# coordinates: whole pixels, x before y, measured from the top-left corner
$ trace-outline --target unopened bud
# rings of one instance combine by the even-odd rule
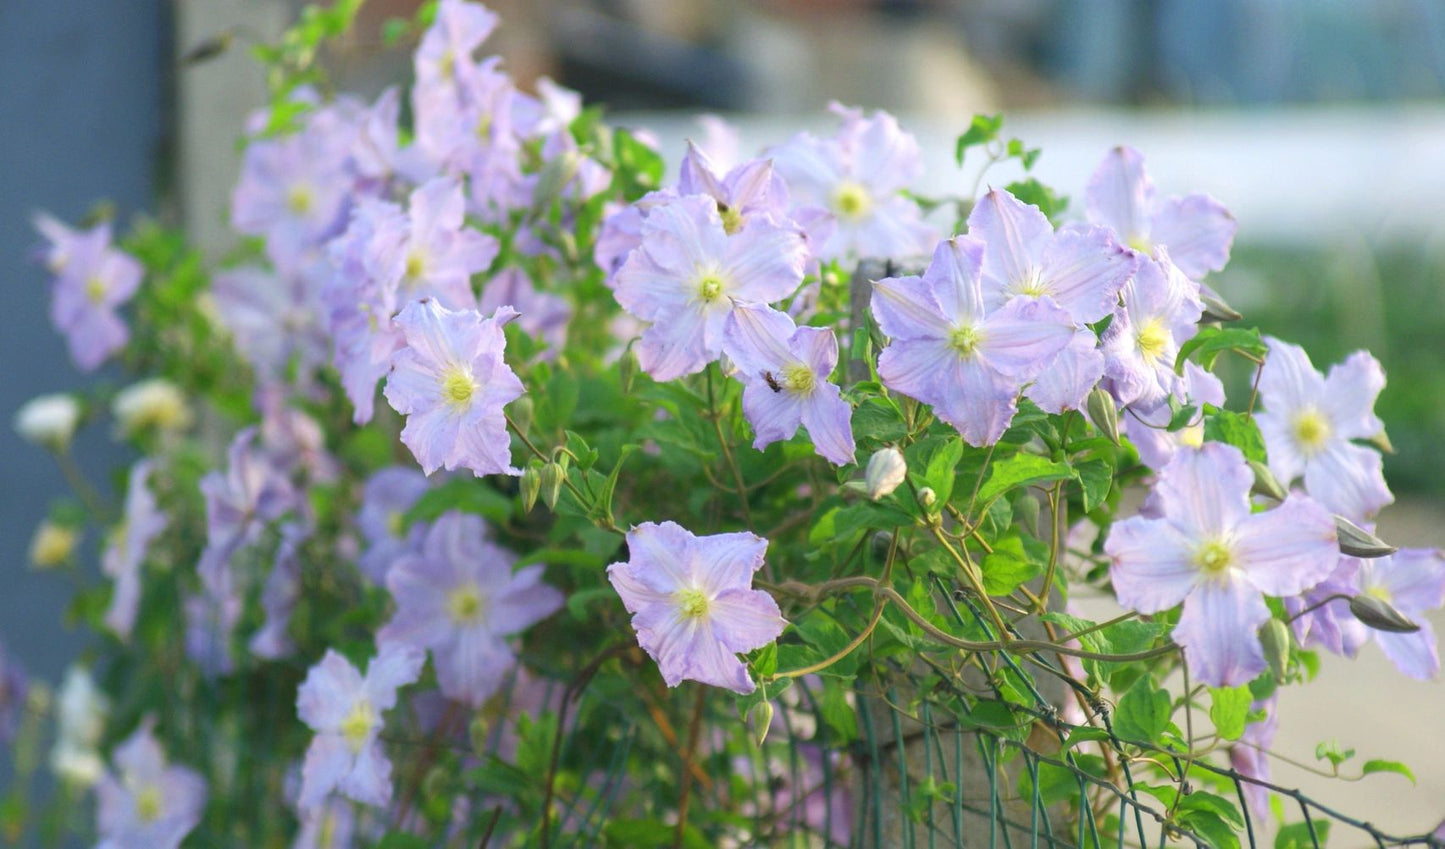
[[[446,795],[450,779],[448,771],[441,766],[435,766],[427,772],[423,780],[422,787],[423,798],[428,800],[441,798]]]
[[[764,699],[754,706],[749,712],[748,720],[753,732],[754,738],[757,746],[761,747],[766,740],[774,715],[775,710],[770,701]]]
[[[1220,297],[1216,294],[1206,293],[1201,293],[1201,301],[1204,307],[1202,320],[1207,321],[1230,322],[1239,320],[1243,318],[1242,314],[1235,310]]]
[[[923,487],[918,491],[917,498],[920,505],[926,509],[932,508],[937,502],[937,497],[935,491],[930,487]]]
[[[519,483],[524,512],[530,512],[534,507],[541,491],[541,472],[535,464],[528,464],[524,470]]]
[[[39,524],[32,539],[29,551],[30,562],[36,569],[49,569],[66,563],[73,554],[79,535],[76,529],[45,520]]]
[[[121,436],[132,435],[146,430],[177,431],[186,428],[192,421],[191,411],[180,389],[173,383],[162,378],[152,378],[135,383],[118,392],[112,401],[111,408]]]
[[[879,559],[886,559],[894,543],[894,537],[890,532],[881,530],[874,533],[871,538],[870,542],[873,555]]]
[[[80,419],[80,405],[72,396],[63,394],[52,394],[37,397],[24,404],[17,412],[14,422],[15,429],[21,437],[34,444],[58,450],[68,445]]]
[[[1395,454],[1395,449],[1383,427],[1379,432],[1368,438],[1368,441],[1384,453],[1389,454]]]
[[[1395,553],[1399,548],[1391,545],[1339,515],[1334,516],[1339,548],[1343,554],[1361,558],[1377,558]]]
[[[534,204],[536,208],[545,210],[551,206],[552,202],[560,196],[568,184],[576,175],[580,167],[580,155],[574,151],[566,151],[545,163],[539,174],[534,193]]]
[[[1117,405],[1112,395],[1101,387],[1096,386],[1088,395],[1086,401],[1086,411],[1090,420],[1098,431],[1116,445],[1120,443]]]
[[[1287,499],[1288,492],[1265,464],[1249,459],[1248,464],[1254,476],[1253,492],[1281,502]]]
[[[512,420],[517,430],[524,434],[528,432],[533,421],[534,411],[534,403],[530,396],[524,395],[511,403],[508,408],[508,414]]]
[[[1278,619],[1270,618],[1261,629],[1259,634],[1264,656],[1276,681],[1283,681],[1290,653],[1291,635],[1288,626]]]
[[[636,355],[629,346],[623,353],[618,364],[621,388],[624,393],[630,393],[639,369],[639,365]]]
[[[1349,603],[1350,612],[1361,622],[1372,629],[1392,633],[1413,633],[1420,630],[1420,626],[1406,617],[1390,604],[1377,596],[1366,594],[1352,596]]]
[[[541,497],[549,509],[555,509],[565,477],[566,472],[557,461],[548,462],[543,468],[540,477]]]
[[[478,713],[469,723],[467,727],[468,739],[474,753],[480,757],[485,757],[487,748],[490,726],[486,718]]]
[[[906,462],[901,452],[895,447],[889,446],[874,453],[869,460],[865,470],[865,488],[869,498],[876,501],[891,493],[904,481],[907,471]]]

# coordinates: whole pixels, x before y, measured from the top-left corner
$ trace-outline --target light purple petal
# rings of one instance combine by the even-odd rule
[[[777,372],[799,359],[789,347],[789,341],[797,329],[790,316],[764,305],[739,305],[730,312],[724,332],[724,350],[741,371],[754,378],[764,372]]]
[[[1120,146],[1110,151],[1091,178],[1085,192],[1085,203],[1089,222],[1113,228],[1123,242],[1130,243],[1149,238],[1149,216],[1155,204],[1154,186],[1144,170],[1143,157],[1134,149]]]
[[[438,681],[444,694],[451,700],[463,702],[475,708],[481,707],[500,687],[509,671],[515,664],[515,657],[505,641],[484,628],[473,627],[459,629],[448,645],[436,649],[433,655]]]
[[[968,218],[968,234],[985,242],[982,273],[992,288],[1009,293],[1019,293],[1037,284],[1045,252],[1053,237],[1053,226],[1037,207],[1024,203],[1004,190],[992,189],[978,201]]]
[[[979,354],[991,368],[1008,377],[1024,380],[1034,377],[1050,366],[1054,359],[1075,337],[1075,325],[1067,313],[1046,297],[1036,300],[1015,299],[988,317],[982,325],[983,340],[979,343]]]
[[[1211,271],[1219,271],[1227,264],[1237,223],[1224,206],[1208,195],[1195,194],[1182,198],[1174,197],[1165,201],[1154,215],[1150,227],[1149,238],[1154,244],[1166,246],[1172,259],[1189,278],[1199,280]]]
[[[313,739],[306,753],[301,772],[302,782],[297,806],[306,809],[318,807],[352,769],[354,758],[343,738],[338,734],[322,733]]]
[[[1025,392],[1026,396],[1046,412],[1057,414],[1070,410],[1082,409],[1088,395],[1104,374],[1105,359],[1098,347],[1098,338],[1088,328],[1079,328],[1070,342],[1057,356],[1049,367],[1039,374]]]
[[[1040,275],[1044,293],[1049,295],[1080,324],[1093,324],[1110,314],[1117,304],[1121,287],[1134,274],[1138,264],[1138,255],[1116,242],[1111,231],[1101,227],[1091,227],[1086,230],[1061,229],[1044,251]]]
[[[297,704],[299,717],[314,730],[321,732],[331,732],[339,728],[356,697],[362,693],[363,681],[360,672],[336,651],[328,649],[321,661],[312,667],[298,690]]]
[[[1445,554],[1436,549],[1403,549],[1390,556],[1373,561],[1372,580],[1389,592],[1392,604],[1410,615],[1445,606]]]
[[[722,351],[709,349],[707,334],[707,316],[701,309],[687,308],[653,324],[644,331],[636,349],[639,367],[656,381],[669,381],[685,375],[699,372]]]
[[[714,633],[711,627],[700,620],[674,617],[667,625],[652,632],[652,646],[642,644],[657,662],[664,680],[669,687],[675,687],[685,680],[692,680],[731,690],[746,695],[756,688],[745,667]]]
[[[1183,647],[1186,662],[1195,681],[1214,687],[1239,686],[1247,683],[1268,668],[1256,630],[1270,618],[1269,610],[1259,592],[1241,575],[1231,571],[1219,578],[1204,581],[1187,598],[1178,624],[1172,633],[1173,639]]]
[[[748,652],[766,645],[778,638],[786,624],[774,599],[764,591],[747,589],[729,589],[712,599],[710,611],[716,635],[730,652]]]
[[[1292,496],[1276,508],[1247,516],[1234,529],[1233,553],[1250,583],[1268,595],[1289,596],[1300,593],[1328,577],[1337,564],[1338,542],[1333,518],[1325,508],[1309,498]]]
[[[1380,631],[1373,632],[1381,649],[1389,660],[1405,675],[1418,680],[1430,680],[1437,676],[1440,666],[1436,637],[1431,623],[1423,617],[1415,620],[1420,627],[1419,631],[1412,633],[1391,633]]]
[[[763,566],[768,540],[750,532],[735,532],[696,537],[692,541],[692,562],[694,581],[715,595],[729,589],[750,588],[754,573]]]
[[[803,420],[803,414],[808,403],[798,395],[787,390],[776,391],[764,380],[750,379],[743,390],[743,407],[745,416],[754,429],[755,436],[753,447],[760,451],[773,443],[791,438]]]
[[[1383,477],[1383,460],[1378,452],[1347,442],[1336,442],[1320,453],[1309,458],[1304,473],[1305,490],[1331,510],[1356,522],[1371,518],[1381,509],[1395,500]]]
[[[754,216],[740,232],[728,239],[722,258],[721,272],[730,282],[725,290],[728,295],[741,302],[771,303],[786,297],[802,282],[804,265],[807,258],[806,246],[796,230],[777,227],[764,217]]]
[[[1184,600],[1201,580],[1200,572],[1193,562],[1194,541],[1184,535],[1169,521],[1136,516],[1112,525],[1104,550],[1112,562],[1110,577],[1120,604],[1129,609],[1145,613],[1155,613],[1170,609]]]
[[[928,403],[938,403],[942,400],[935,389],[943,373],[953,368],[959,357],[944,339],[931,338],[927,339],[894,341],[879,355],[878,372],[883,383],[890,389]]]
[[[378,647],[378,654],[373,658],[368,666],[364,684],[366,696],[374,708],[381,713],[388,710],[396,704],[396,690],[400,687],[415,682],[420,675],[425,659],[425,654],[417,648],[398,643],[382,641]]]
[[[1321,403],[1331,424],[1340,436],[1347,439],[1367,439],[1377,436],[1383,429],[1383,424],[1373,411],[1376,400],[1386,381],[1383,369],[1378,361],[1366,351],[1357,351],[1342,362],[1332,367],[1325,379]]]
[[[1209,442],[1198,450],[1177,453],[1161,473],[1156,488],[1165,516],[1193,539],[1198,541],[1215,540],[1230,532],[1251,514],[1249,495],[1254,478],[1240,450],[1224,443]]]
[[[558,590],[542,582],[544,566],[534,565],[518,570],[494,598],[492,609],[488,617],[487,626],[492,633],[499,635],[508,635],[520,632],[547,618],[561,608],[566,599]]]
[[[647,522],[634,527],[626,536],[631,566],[630,575],[654,592],[671,593],[691,585],[692,577],[691,559],[694,536],[679,525],[671,521],[659,523]]]
[[[839,466],[854,463],[856,448],[851,428],[852,406],[841,398],[840,389],[835,384],[827,383],[818,387],[802,408],[801,419],[819,455]]]
[[[391,777],[391,764],[378,740],[373,739],[365,744],[357,755],[352,769],[343,775],[338,785],[340,792],[353,800],[384,809],[390,803],[392,794]]]
[[[893,340],[910,340],[942,338],[948,334],[951,326],[949,317],[945,315],[932,290],[920,277],[885,278],[874,283],[870,302],[871,310],[883,333]]]

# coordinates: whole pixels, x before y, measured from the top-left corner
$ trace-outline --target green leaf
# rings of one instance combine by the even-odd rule
[[[1196,790],[1181,798],[1177,810],[1183,815],[1198,811],[1212,813],[1235,828],[1244,828],[1245,820],[1236,803],[1221,796],[1203,790]]]
[[[1180,813],[1178,823],[1204,839],[1214,849],[1238,849],[1241,845],[1238,833],[1230,823],[1215,813],[1203,810]]]
[[[1317,760],[1328,760],[1336,768],[1356,754],[1354,749],[1342,749],[1339,742],[1332,740],[1322,742],[1317,745],[1315,753]]]
[[[484,481],[473,478],[455,478],[428,491],[405,513],[404,522],[407,527],[418,521],[432,521],[445,513],[453,510],[481,515],[493,523],[504,524],[512,514],[512,500],[493,490]]]
[[[970,147],[987,143],[996,139],[1003,122],[1003,114],[987,115],[979,114],[973,116],[970,126],[966,131],[957,138],[955,150],[955,161],[961,168],[966,150]]]
[[[892,442],[903,438],[907,433],[906,422],[901,411],[891,399],[875,398],[868,398],[858,405],[853,414],[852,423],[853,434],[857,440],[872,439],[884,442]]]
[[[1362,775],[1384,772],[1396,773],[1407,777],[1413,784],[1418,783],[1412,771],[1402,762],[1373,759],[1365,762],[1362,768]]]
[[[1224,688],[1209,688],[1212,700],[1209,714],[1217,732],[1223,739],[1236,740],[1242,736],[1247,722],[1252,696],[1247,686]]]
[[[1156,742],[1168,726],[1170,720],[1172,701],[1167,690],[1156,687],[1150,676],[1142,678],[1120,699],[1115,713],[1114,730],[1120,738],[1143,743]]]
[[[1310,824],[1303,822],[1282,826],[1276,836],[1274,843],[1275,849],[1315,849],[1326,845],[1330,830],[1331,822],[1322,819],[1314,822],[1314,836],[1311,835]]]
[[[838,738],[834,743],[847,743],[858,738],[858,720],[853,706],[849,702],[847,698],[852,689],[836,678],[825,678],[823,694],[819,710],[827,726]]]
[[[1038,761],[1037,766],[1037,795],[1044,809],[1055,804],[1078,799],[1080,792],[1079,779],[1068,769],[1048,762]],[[1033,777],[1027,769],[1020,769],[1019,792],[1022,799],[1032,802],[1035,795],[1035,786]]]
[[[1262,463],[1266,463],[1266,453],[1263,439],[1253,418],[1240,413],[1216,408],[1206,405],[1205,410],[1205,427],[1204,431],[1206,440],[1222,442],[1232,445],[1240,449],[1247,459]]]
[[[984,557],[981,566],[985,590],[991,596],[1005,596],[1013,592],[1018,586],[1037,577],[1043,573],[1045,565],[1028,557],[1020,539],[1015,535],[996,541],[994,552]]]
[[[955,471],[963,452],[963,441],[959,438],[949,438],[929,458],[924,475],[924,484],[933,489],[940,505],[947,503],[951,496],[956,477]]]
[[[1061,463],[1033,454],[1018,453],[992,463],[989,475],[980,488],[978,495],[979,503],[986,503],[1014,488],[1045,483],[1073,478],[1073,472],[1067,464]]]
[[[1037,207],[1052,221],[1056,221],[1068,207],[1069,202],[1068,197],[1059,195],[1052,189],[1032,177],[1027,179],[1007,184],[1005,189],[1023,202]]]
[[[1090,512],[1107,498],[1113,482],[1113,466],[1108,461],[1096,458],[1074,464],[1073,468],[1081,485],[1084,512]]]
[[[1266,356],[1267,348],[1257,328],[1224,327],[1208,325],[1200,327],[1196,335],[1181,345],[1175,364],[1175,372],[1182,375],[1185,362],[1197,352],[1199,365],[1209,370],[1220,353],[1233,351],[1257,360]]]

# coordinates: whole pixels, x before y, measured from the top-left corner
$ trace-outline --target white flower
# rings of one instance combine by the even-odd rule
[[[56,774],[67,781],[85,787],[93,785],[104,772],[105,767],[98,750],[109,708],[109,701],[96,685],[88,669],[74,664],[68,670],[60,691],[57,705],[58,738],[51,755],[51,767]]]
[[[112,403],[112,411],[122,434],[132,434],[151,427],[162,430],[179,430],[188,426],[192,419],[192,414],[180,389],[173,383],[163,378],[152,378],[135,383],[117,393]]]
[[[76,428],[80,414],[79,404],[72,396],[63,394],[51,394],[37,397],[24,404],[17,412],[14,422],[15,431],[23,438],[37,445],[60,448],[68,444]]]

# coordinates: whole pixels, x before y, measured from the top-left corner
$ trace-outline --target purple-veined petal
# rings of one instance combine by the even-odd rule
[[[653,632],[655,648],[646,647],[658,663],[660,672],[669,687],[677,686],[684,680],[692,680],[728,689],[745,695],[755,690],[755,684],[748,675],[746,668],[713,632],[711,625],[697,619],[682,619],[675,617],[665,626]]]
[[[1306,497],[1292,496],[1276,508],[1247,516],[1235,526],[1232,550],[1238,566],[1255,587],[1271,596],[1291,596],[1302,592],[1328,577],[1337,564],[1338,544],[1333,518],[1323,506]]]
[[[786,624],[774,599],[766,592],[749,589],[729,589],[718,594],[711,602],[709,612],[716,634],[729,651],[736,652],[751,651],[773,642],[781,633]]]
[[[1357,522],[1371,518],[1381,509],[1394,501],[1383,477],[1383,460],[1378,452],[1347,442],[1340,441],[1332,444],[1319,453],[1308,459],[1304,474],[1305,489],[1309,494],[1331,510]]]
[[[644,331],[636,348],[640,368],[655,380],[663,382],[700,371],[721,352],[709,349],[707,335],[708,316],[699,305],[691,306],[651,325]]]
[[[1075,337],[1075,325],[1067,313],[1046,297],[1035,300],[1015,299],[985,319],[981,330],[983,338],[979,345],[979,354],[990,366],[1008,377],[1024,380],[1034,377],[1050,366],[1054,359]]]
[[[1211,271],[1219,271],[1227,264],[1237,223],[1224,206],[1208,195],[1196,194],[1181,198],[1171,198],[1163,202],[1150,223],[1149,239],[1152,243],[1166,246],[1173,261],[1190,279],[1199,280]]]
[[[670,594],[691,585],[692,576],[689,561],[692,555],[693,535],[676,523],[668,521],[660,523],[647,522],[636,526],[629,531],[626,537],[631,562],[630,576],[655,592]]]
[[[300,718],[313,729],[320,732],[333,731],[339,727],[350,707],[350,703],[363,689],[362,675],[341,655],[333,650],[328,649],[321,661],[311,668],[298,690],[297,706]]]
[[[1245,685],[1268,667],[1256,630],[1271,617],[1261,594],[1242,575],[1231,570],[1220,577],[1202,582],[1187,598],[1178,624],[1172,633],[1173,639],[1183,647],[1186,662],[1195,681],[1216,687]]]
[[[945,315],[931,288],[920,277],[884,278],[874,283],[870,303],[873,314],[884,334],[894,340],[913,340],[946,337],[952,324]]]
[[[1271,337],[1266,337],[1268,351],[1258,382],[1259,391],[1268,409],[1288,417],[1302,407],[1316,405],[1321,402],[1325,389],[1324,379],[1314,367],[1303,348]]]
[[[694,572],[692,584],[704,586],[711,595],[717,595],[725,590],[750,587],[753,575],[762,566],[768,545],[768,540],[750,532],[734,532],[697,537],[692,540],[693,566]]]
[[[840,388],[828,382],[818,387],[801,409],[801,419],[819,455],[836,465],[842,466],[854,463],[856,447],[851,428],[852,407],[841,398]]]
[[[1342,362],[1332,367],[1324,381],[1324,389],[1320,401],[1332,426],[1340,437],[1347,439],[1367,439],[1377,436],[1383,429],[1383,424],[1373,411],[1376,400],[1386,382],[1384,373],[1379,361],[1365,351],[1357,351]]]
[[[1143,157],[1134,149],[1122,146],[1112,149],[1090,179],[1085,192],[1086,209],[1089,222],[1111,227],[1125,243],[1141,242],[1149,237],[1149,215],[1155,204],[1154,186],[1144,170]]]
[[[802,327],[795,331],[790,342],[792,348],[816,374],[820,380],[826,379],[832,372],[838,361],[838,342],[833,329],[814,327]]]
[[[367,699],[377,711],[387,711],[396,704],[396,691],[399,687],[413,683],[418,679],[425,661],[425,653],[415,647],[383,641],[378,645],[378,654],[373,658],[368,666],[364,685]]]
[[[987,312],[982,289],[981,276],[985,245],[977,239],[967,236],[960,236],[940,242],[935,249],[932,259],[923,276],[923,282],[931,290],[938,305],[950,325],[974,325],[984,320]]]
[[[1024,203],[1004,190],[992,189],[981,198],[968,217],[968,234],[984,242],[982,273],[992,286],[1009,293],[1020,293],[1037,284],[1045,252],[1053,236],[1053,227],[1037,207]]]
[[[807,259],[807,250],[802,238],[795,230],[779,227],[764,217],[756,216],[751,218],[741,231],[728,239],[722,257],[722,273],[729,281],[726,294],[741,302],[770,303],[786,297],[802,282],[804,265]]]
[[[495,596],[487,625],[493,634],[504,635],[518,633],[547,618],[561,608],[565,599],[557,589],[542,582],[544,567],[539,564],[522,568],[516,572],[502,590]]]
[[[1170,609],[1184,600],[1201,580],[1200,572],[1192,561],[1194,541],[1186,537],[1169,521],[1135,516],[1113,525],[1105,545],[1105,551],[1112,561],[1110,576],[1120,604],[1129,609],[1145,613],[1155,613]]]
[[[1197,541],[1216,540],[1232,530],[1251,513],[1249,495],[1254,477],[1239,449],[1223,443],[1210,442],[1193,451],[1177,453],[1161,473],[1156,489],[1164,514],[1183,531]]]
[[[802,414],[806,403],[800,396],[787,390],[776,391],[763,380],[753,379],[748,381],[743,393],[743,407],[745,416],[755,430],[754,448],[762,450],[772,443],[791,438],[802,421]]]
[[[634,576],[631,565],[627,563],[614,563],[607,568],[607,575],[629,613],[636,614],[644,609],[652,607],[663,607],[669,603],[672,593],[655,590]]]
[[[1026,388],[1025,395],[1046,412],[1057,414],[1082,408],[1089,393],[1103,375],[1105,365],[1104,356],[1098,348],[1098,338],[1088,328],[1078,328],[1070,342],[1057,356],[1051,365],[1036,377],[1033,383]]]
[[[1388,591],[1392,604],[1400,611],[1410,615],[1445,606],[1445,553],[1434,549],[1403,549],[1390,556],[1372,561],[1372,582]]]
[[[1419,631],[1412,633],[1391,633],[1379,631],[1374,632],[1376,639],[1385,655],[1403,674],[1418,680],[1430,680],[1437,676],[1440,666],[1436,637],[1431,623],[1422,617],[1414,621],[1421,627]]]
[[[764,372],[776,372],[798,359],[789,348],[789,341],[797,328],[790,317],[763,304],[737,306],[729,314],[724,332],[724,350],[741,371],[754,377]]]
[[[1111,313],[1117,304],[1121,287],[1134,274],[1138,264],[1137,254],[1119,245],[1110,230],[1100,227],[1091,227],[1086,230],[1064,229],[1059,231],[1043,253],[1041,279],[1044,290],[1080,324],[1093,324]]]
[[[500,688],[508,672],[515,664],[515,657],[504,639],[491,633],[484,627],[461,627],[455,631],[448,644],[433,650],[433,661],[442,692],[449,699],[478,708]]]

